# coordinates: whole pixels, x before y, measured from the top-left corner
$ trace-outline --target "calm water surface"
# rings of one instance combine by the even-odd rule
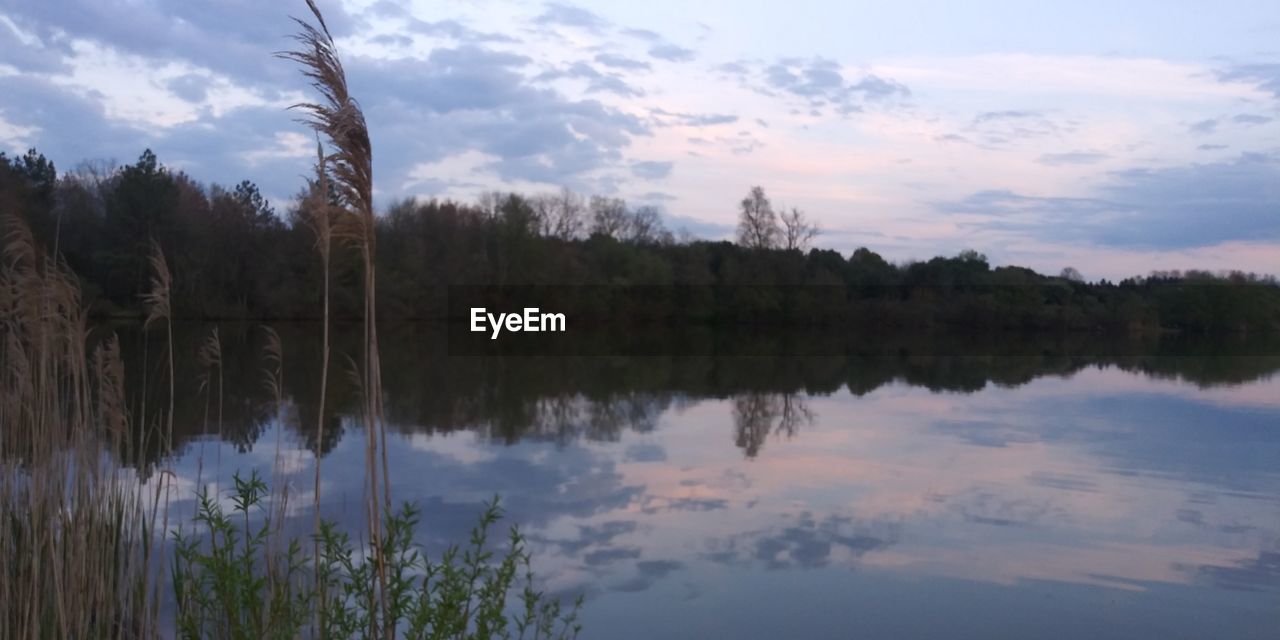
[[[587,595],[584,617],[587,638],[1280,638],[1280,384],[1274,357],[1105,358],[1047,354],[1030,355],[764,358],[392,358],[386,373],[392,428],[390,455],[394,496],[424,508],[423,544],[431,551],[464,538],[484,499],[501,493],[508,515],[531,536],[536,568],[552,592]],[[297,422],[314,423],[314,391],[303,391],[310,365],[304,349],[294,374],[292,405],[282,422],[242,405],[229,412],[222,439],[193,410],[187,439],[173,464],[189,497],[201,460],[204,480],[255,467],[268,476],[276,459],[295,487],[298,525],[307,528],[314,447]],[[336,418],[322,456],[324,511],[360,530],[364,435],[348,415]]]

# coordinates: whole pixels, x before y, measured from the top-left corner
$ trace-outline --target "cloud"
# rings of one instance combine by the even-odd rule
[[[591,81],[587,87],[587,93],[611,93],[623,97],[639,97],[645,95],[644,91],[626,83],[621,77],[611,74],[609,75],[603,75]]]
[[[743,61],[723,63],[715,66],[713,69],[725,74],[737,76],[745,76],[751,73],[751,70],[747,63]]]
[[[617,54],[601,54],[599,70],[584,62],[558,72],[583,84],[562,90],[540,85],[534,69],[545,62],[523,55],[525,48],[503,50],[514,38],[480,31],[459,20],[420,20],[399,3],[376,2],[357,16],[338,3],[325,4],[325,18],[336,37],[357,36],[373,26],[372,20],[391,21],[396,30],[373,37],[396,52],[410,52],[411,36],[451,40],[425,54],[388,54],[386,50],[343,54],[353,92],[362,102],[371,129],[381,196],[399,196],[415,168],[462,155],[485,158],[470,176],[454,176],[440,184],[537,181],[579,188],[629,174],[624,152],[634,137],[650,135],[650,124],[592,96],[639,97],[645,92],[605,68],[635,71],[649,64]],[[38,129],[31,140],[64,165],[104,154],[131,160],[149,143],[168,161],[191,167],[211,167],[217,158],[231,158],[213,174],[244,173],[245,158],[283,155],[279,135],[306,132],[281,108],[307,87],[294,65],[271,56],[290,45],[286,35],[294,29],[287,10],[275,4],[244,0],[226,0],[214,12],[181,0],[154,0],[123,11],[91,0],[70,0],[60,3],[5,3],[5,20],[0,20],[0,42],[22,46],[0,46],[0,62],[43,73],[68,71],[62,62],[33,67],[35,62],[74,60],[90,45],[97,65],[102,51],[140,59],[145,68],[176,67],[178,74],[166,73],[161,85],[201,122],[173,126],[171,121],[141,133],[115,119],[106,97],[83,89],[58,89],[53,85],[76,86],[72,77],[53,84],[5,79],[16,90],[0,106],[13,127]],[[601,30],[608,22],[591,12],[566,3],[549,3],[535,21],[541,24]],[[286,159],[275,167],[253,167],[254,177],[271,194],[292,194],[306,168]],[[179,139],[187,134],[220,150],[206,158],[184,157],[192,143]],[[231,131],[211,136],[211,129],[228,122],[251,136],[237,141],[238,151],[230,151]],[[227,89],[250,107],[213,104]],[[81,116],[53,121],[43,114],[69,110]],[[222,179],[211,174],[194,174],[203,179]]]
[[[774,88],[785,90],[798,95],[809,97],[825,95],[833,91],[841,90],[844,85],[843,78],[838,71],[839,65],[832,60],[816,59],[797,69],[795,63],[779,63],[768,67],[765,71],[767,81]]]
[[[553,539],[541,537],[531,538],[539,542],[553,544],[563,552],[571,555],[576,554],[587,548],[605,548],[611,546],[614,539],[619,536],[634,533],[637,529],[637,522],[633,520],[624,521],[607,521],[598,525],[577,525],[577,537],[572,539]]]
[[[736,136],[730,137],[718,137],[716,141],[727,147],[733,155],[748,155],[759,149],[765,147],[764,143],[757,139],[748,132],[744,131],[740,131]]]
[[[1260,125],[1269,123],[1274,119],[1270,117],[1253,114],[1238,114],[1231,118],[1233,123],[1247,125]]]
[[[641,553],[641,549],[637,547],[612,547],[596,550],[588,553],[583,556],[583,562],[589,566],[601,566],[611,564],[623,560],[634,559],[640,557]]]
[[[454,48],[436,48],[423,60],[416,58],[394,58],[388,59],[354,58],[348,62],[348,74],[352,83],[362,90],[358,95],[396,100],[410,100],[414,106],[439,113],[446,113],[459,110],[480,110],[497,108],[525,98],[530,89],[519,70],[533,62],[528,57],[472,45],[465,45]],[[371,98],[365,97],[364,102],[372,102]]]
[[[1014,110],[1005,110],[980,113],[974,119],[974,124],[981,124],[995,121],[1018,120],[1033,118],[1037,118],[1041,116],[1040,112],[1036,111]]]
[[[698,147],[707,147],[720,146],[735,155],[748,155],[765,146],[763,142],[759,141],[747,131],[741,131],[735,136],[719,136],[713,139],[697,136],[686,138],[687,142]],[[689,151],[689,155],[700,156],[700,153]]]
[[[624,455],[624,460],[630,462],[662,462],[667,460],[667,455],[665,450],[661,445],[637,443],[626,448]]]
[[[535,80],[545,81],[566,78],[584,79],[588,81],[586,88],[586,93],[611,93],[624,97],[637,97],[645,95],[643,91],[625,82],[620,75],[609,73],[602,73],[585,62],[579,61],[565,67],[546,71],[536,76]]]
[[[651,69],[651,65],[646,62],[633,59],[619,54],[607,53],[600,53],[595,56],[595,61],[607,67],[632,71],[647,70]]]
[[[407,21],[408,30],[415,33],[433,37],[442,37],[452,39],[464,43],[484,43],[488,42],[517,43],[517,39],[503,34],[485,33],[470,28],[455,20],[444,20],[432,22],[410,17]]]
[[[386,46],[395,46],[406,47],[413,44],[413,39],[407,36],[400,34],[380,34],[370,39],[370,42]]]
[[[687,62],[693,60],[695,56],[695,51],[669,43],[652,46],[648,51],[649,55],[655,58],[675,62]]]
[[[1219,124],[1216,119],[1205,119],[1191,124],[1188,128],[1189,132],[1196,134],[1206,134],[1214,132]]]
[[[176,95],[186,101],[198,104],[205,102],[207,95],[207,89],[210,82],[209,78],[196,74],[184,74],[168,81],[165,86]]]
[[[643,179],[650,180],[658,180],[668,177],[673,169],[674,163],[670,161],[641,161],[632,163],[631,169],[632,174]]]
[[[49,73],[70,71],[70,67],[66,61],[66,52],[45,47],[42,43],[32,44],[24,41],[17,30],[13,29],[7,21],[0,20],[0,66],[7,65],[13,67],[20,72],[31,73]]]
[[[214,12],[203,5],[182,0],[159,0],[143,3],[131,3],[125,11],[115,3],[106,3],[95,0],[68,0],[64,2],[6,2],[5,13],[9,19],[43,43],[43,55],[58,57],[74,54],[73,40],[83,39],[124,53],[174,62],[185,62],[236,78],[240,82],[269,92],[303,87],[304,83],[289,65],[267,64],[273,52],[286,47],[289,42],[281,36],[293,30],[287,12],[277,4],[252,0],[230,0],[220,3]],[[329,29],[339,38],[353,32],[358,20],[346,12],[341,3],[326,3],[325,16]]]
[[[1246,592],[1280,592],[1280,551],[1259,550],[1255,557],[1247,557],[1236,561],[1228,565],[1204,564],[1178,564],[1175,568],[1189,573],[1199,580],[1229,591]]]
[[[663,512],[678,511],[704,512],[721,510],[729,508],[729,500],[721,498],[671,497],[665,497],[650,495],[644,498],[643,505],[640,509],[642,513],[651,514]]]
[[[1071,491],[1089,493],[1098,492],[1098,483],[1083,475],[1072,473],[1056,473],[1044,471],[1035,471],[1026,479],[1030,485],[1065,491]]]
[[[738,115],[715,113],[696,114],[673,112],[660,108],[650,110],[660,124],[666,126],[679,126],[702,127],[736,123],[739,119]]]
[[[885,99],[909,95],[909,90],[903,85],[894,81],[884,79],[874,75],[868,75],[850,87],[851,92],[858,93],[871,100]]]
[[[695,237],[716,240],[727,238],[734,234],[736,227],[732,224],[708,221],[703,219],[674,213],[667,213],[665,217],[668,227],[676,232],[685,231]]]
[[[793,522],[774,530],[749,532],[709,542],[709,550],[703,557],[714,562],[746,566],[758,563],[770,570],[810,569],[828,566],[831,562],[833,553],[838,550],[850,557],[859,558],[870,552],[884,550],[896,543],[901,535],[900,526],[893,523],[858,523],[847,517],[833,514],[818,521],[808,512],[788,517]]]
[[[542,182],[582,187],[587,173],[618,165],[633,136],[649,135],[649,129],[636,117],[591,99],[574,100],[555,90],[538,86],[523,74],[532,61],[524,56],[473,45],[433,50],[425,62],[418,58],[383,59],[355,58],[349,66],[356,95],[360,95],[371,123],[380,175],[390,175],[390,184],[401,183],[410,167],[475,150],[494,157],[479,169],[494,172],[502,180]],[[584,78],[597,83],[608,83],[607,78],[585,64],[559,70],[555,74]],[[619,91],[623,88],[599,84],[597,90]]]
[[[610,588],[615,591],[628,592],[636,592],[648,589],[655,583],[668,575],[684,566],[682,562],[671,560],[648,560],[635,562],[637,575]]]
[[[650,561],[643,561],[637,562],[636,566],[639,572],[643,575],[656,578],[661,578],[678,569],[684,566],[682,562],[671,560],[654,560]]]
[[[478,487],[503,486],[504,521],[519,522],[522,528],[535,531],[565,517],[583,518],[616,512],[639,499],[643,493],[643,485],[627,484],[611,460],[574,445],[556,449],[553,459],[543,462],[530,459],[529,455],[538,445],[515,446],[493,457],[473,462],[463,461],[437,451],[424,451],[408,447],[391,450],[393,468],[422,470],[419,475],[426,482],[417,489],[406,489],[403,499],[415,501],[432,514],[431,542],[463,539],[475,521],[478,502],[492,496]],[[615,540],[636,530],[636,521],[611,519],[602,524],[577,526],[577,536],[564,540],[546,540],[570,554],[602,551],[593,559],[603,564],[616,559]],[[335,473],[343,473],[335,463]]]
[[[199,179],[228,185],[251,178],[270,196],[277,199],[293,195],[308,170],[312,144],[302,144],[300,155],[292,159],[288,148],[282,148],[282,136],[302,133],[288,112],[277,106],[252,106],[233,109],[217,115],[205,110],[200,118],[167,127],[138,127],[109,118],[99,94],[78,91],[55,82],[27,76],[0,77],[0,92],[6,99],[0,105],[0,119],[38,130],[37,147],[61,166],[71,166],[85,159],[111,159],[126,163],[135,160],[145,148],[151,148],[165,165],[187,171]]]
[[[938,208],[949,213],[978,215],[984,219],[971,224],[983,229],[1016,233],[1061,242],[1085,242],[1108,246],[1153,249],[1179,249],[1208,246],[1230,241],[1257,241],[1280,240],[1280,189],[1280,159],[1273,155],[1247,153],[1228,161],[1159,168],[1139,168],[1107,173],[1105,182],[1096,188],[1094,197],[1051,197],[1022,195],[1009,191],[980,191],[958,202],[941,203]]]
[[[630,37],[649,42],[657,42],[662,40],[662,37],[657,33],[651,30],[636,28],[626,28],[621,30],[621,33]]]
[[[378,17],[402,17],[409,14],[405,6],[394,0],[378,0],[366,9],[368,14]]]
[[[573,5],[552,2],[547,4],[544,12],[534,19],[536,24],[553,25],[578,28],[593,32],[597,32],[608,26],[608,22],[593,12]]]
[[[433,50],[425,61],[417,58],[379,59],[349,57],[348,66],[354,93],[362,98],[375,148],[375,170],[382,184],[405,185],[414,167],[471,151],[481,151],[489,160],[480,168],[508,181],[532,181],[580,186],[587,183],[587,174],[614,166],[627,171],[621,154],[633,137],[649,134],[642,120],[593,100],[573,100],[554,90],[535,87],[523,74],[529,58],[471,45]],[[164,162],[187,170],[202,179],[227,183],[250,176],[275,198],[293,194],[307,170],[307,157],[290,160],[286,150],[280,151],[280,135],[306,133],[283,108],[272,105],[241,107],[216,116],[205,111],[199,119],[174,126],[143,130],[108,119],[101,97],[52,82],[19,76],[0,77],[0,89],[6,97],[0,108],[5,120],[17,126],[37,128],[39,148],[62,165],[104,156],[132,161],[144,147],[151,146]],[[198,99],[202,85],[197,79],[180,77],[168,87],[188,99]],[[277,159],[246,168],[247,159],[265,151]],[[73,132],[65,124],[77,123]]]
[[[762,72],[764,86],[760,89],[766,94],[783,93],[803,98],[815,115],[823,107],[830,105],[838,114],[847,115],[862,111],[862,105],[866,102],[908,97],[911,93],[907,87],[893,80],[873,75],[867,75],[853,83],[846,81],[841,64],[829,59],[816,57],[811,59],[783,59],[764,68]],[[720,70],[732,73],[736,69],[742,67],[742,63],[730,63],[730,65],[721,65]]]
[[[1038,441],[1025,425],[1005,423],[987,420],[940,420],[929,425],[932,430],[955,437],[970,445],[984,447],[1004,448],[1012,444],[1024,444]],[[981,384],[984,388],[987,382],[983,380]]]
[[[11,75],[0,77],[0,93],[5,97],[0,103],[0,118],[15,125],[37,129],[39,133],[37,138],[40,150],[61,165],[67,165],[84,159],[108,157],[133,158],[141,152],[146,140],[146,131],[107,119],[101,95],[77,91],[67,86],[33,76]],[[74,123],[74,131],[69,131],[67,123]]]
[[[649,191],[637,197],[636,199],[644,202],[659,203],[676,201],[678,198],[668,193],[653,191]]]
[[[1043,524],[1047,521],[1065,518],[1065,513],[1047,501],[1005,497],[985,490],[972,489],[960,495],[950,496],[947,500],[948,509],[954,513],[964,522],[999,527],[1029,527]]]
[[[1225,82],[1245,82],[1254,84],[1260,89],[1272,93],[1275,97],[1280,98],[1280,63],[1253,63],[1251,64],[1238,64],[1222,70],[1217,73],[1218,80]]]
[[[1048,166],[1081,165],[1089,165],[1098,163],[1111,157],[1107,154],[1099,152],[1081,151],[1072,151],[1074,152],[1042,154],[1036,161]]]
[[[178,166],[200,179],[226,184],[233,184],[244,179],[252,179],[270,196],[277,199],[292,196],[301,185],[301,177],[308,174],[314,152],[314,139],[292,121],[291,114],[276,106],[256,106],[236,109],[216,117],[209,116],[154,132],[147,143],[164,163]]]
[[[1060,122],[1043,111],[1035,110],[1000,110],[978,113],[963,131],[966,135],[955,134],[942,136],[938,139],[949,141],[968,142],[987,149],[1002,149],[1018,143],[1039,138],[1060,136],[1074,130],[1074,124],[1069,122]]]
[[[545,71],[534,78],[536,80],[552,80],[562,78],[583,78],[592,79],[601,77],[602,74],[585,62],[576,62],[564,67]]]

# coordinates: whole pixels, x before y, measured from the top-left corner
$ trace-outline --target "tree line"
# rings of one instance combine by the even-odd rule
[[[992,267],[984,255],[975,251],[896,264],[864,246],[847,255],[811,246],[820,229],[799,208],[776,210],[762,187],[756,186],[738,204],[737,242],[708,241],[666,228],[659,210],[607,196],[584,196],[567,189],[545,194],[486,192],[475,203],[410,199],[393,202],[376,219],[379,314],[385,319],[437,318],[444,313],[440,292],[451,285],[607,285],[611,287],[681,287],[699,290],[696,301],[668,295],[669,311],[684,320],[876,327],[1120,331],[1254,332],[1280,330],[1280,290],[1275,277],[1247,273],[1157,272],[1116,282],[1088,282],[1072,267],[1050,277],[1016,265]],[[0,155],[0,209],[19,212],[47,251],[60,256],[79,277],[96,316],[141,316],[140,293],[147,287],[149,247],[154,240],[169,258],[173,271],[173,314],[188,318],[302,319],[320,316],[322,273],[309,220],[315,185],[306,185],[286,211],[277,211],[250,180],[231,187],[202,183],[185,173],[165,167],[149,149],[132,164],[85,163],[61,175],[47,158],[33,150],[21,156]],[[334,318],[361,316],[359,255],[338,242],[330,260]],[[618,314],[627,309],[623,294],[617,292]]]

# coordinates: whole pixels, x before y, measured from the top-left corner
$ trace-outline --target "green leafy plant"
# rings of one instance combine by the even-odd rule
[[[226,513],[215,496],[202,488],[197,498],[198,505],[194,526],[208,530],[204,536],[185,535],[180,531],[174,534],[175,556],[172,577],[177,606],[177,634],[183,638],[222,638],[238,640],[297,637],[309,621],[310,596],[302,579],[306,565],[297,540],[290,541],[285,550],[274,556],[266,551],[273,528],[272,518],[264,508],[264,499],[269,495],[267,485],[254,472],[247,481],[235,476],[231,513]],[[252,519],[260,512],[268,514],[255,526]]]
[[[537,590],[525,539],[515,526],[509,530],[505,546],[495,552],[489,534],[503,516],[497,496],[487,503],[465,546],[451,546],[433,561],[412,540],[420,522],[418,509],[409,503],[385,517],[381,537],[360,554],[350,536],[330,521],[322,521],[314,540],[318,555],[314,562],[304,556],[299,539],[289,539],[280,552],[270,553],[272,536],[283,535],[267,504],[268,486],[254,473],[246,480],[235,477],[229,514],[208,490],[200,491],[195,522],[202,535],[176,533],[173,587],[177,605],[177,635],[182,638],[213,638],[236,640],[255,638],[375,638],[389,635],[412,640],[497,640],[501,639],[564,640],[578,636],[580,598],[569,607]],[[383,557],[387,585],[383,601],[378,568],[372,558]]]

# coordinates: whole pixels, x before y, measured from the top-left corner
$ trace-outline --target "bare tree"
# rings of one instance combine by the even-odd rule
[[[529,207],[533,214],[535,230],[538,235],[545,237],[552,237],[554,224],[557,216],[557,205],[558,195],[553,193],[541,193],[530,196],[527,200]]]
[[[625,201],[621,199],[598,196],[592,196],[590,200],[590,207],[592,218],[590,231],[592,235],[599,234],[605,235],[618,239],[623,239],[627,237],[631,223]]]
[[[781,232],[775,212],[762,187],[756,186],[751,188],[748,196],[741,201],[738,229],[738,244],[751,248],[777,248]]]
[[[111,183],[120,172],[118,164],[113,160],[102,160],[83,160],[74,170],[63,175],[64,179],[77,183],[95,198],[96,211],[101,211],[105,209],[104,200]]]
[[[480,193],[477,199],[477,206],[490,218],[498,218],[502,205],[508,197],[508,194],[495,190],[491,190]]]
[[[669,235],[662,222],[657,208],[649,205],[639,207],[632,212],[626,240],[638,244],[649,244],[661,242],[665,235]]]
[[[1073,267],[1069,266],[1061,270],[1060,277],[1071,282],[1078,283],[1084,282],[1084,278],[1080,272]]]
[[[819,230],[816,224],[808,220],[804,212],[796,207],[791,207],[789,211],[784,211],[781,215],[783,248],[790,250],[794,249],[803,251],[809,248],[812,239],[818,235]]]
[[[550,208],[548,212],[549,216],[545,221],[545,235],[565,240],[576,238],[581,234],[585,226],[584,214],[585,206],[583,197],[566,187],[562,187],[560,191],[552,196]]]

